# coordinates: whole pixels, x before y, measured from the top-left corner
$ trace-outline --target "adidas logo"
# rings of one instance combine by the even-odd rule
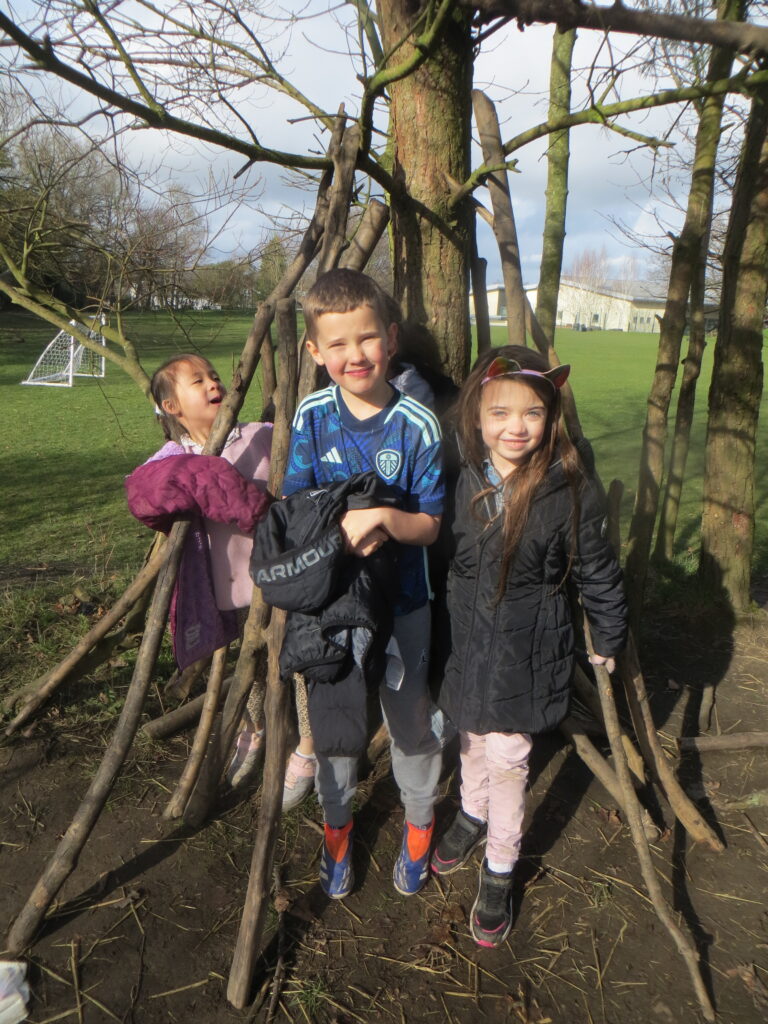
[[[342,458],[336,446],[334,446],[321,457],[320,461],[335,464],[342,464]]]

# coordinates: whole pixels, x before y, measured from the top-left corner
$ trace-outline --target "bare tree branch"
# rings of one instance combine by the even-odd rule
[[[711,20],[666,14],[651,10],[626,7],[619,1],[608,7],[561,0],[461,0],[463,6],[469,6],[477,11],[476,22],[479,26],[498,18],[509,20],[516,19],[521,26],[536,23],[553,23],[563,29],[582,28],[703,43],[723,47],[747,54],[768,53],[768,28],[741,22],[727,23]]]

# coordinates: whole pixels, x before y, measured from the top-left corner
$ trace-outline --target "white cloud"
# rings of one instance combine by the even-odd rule
[[[645,183],[651,165],[646,151],[605,128],[589,125],[571,131],[572,154],[565,264],[583,249],[606,247],[610,257],[619,260],[629,250],[610,222],[622,219],[639,233],[647,230],[660,203]],[[343,102],[352,116],[357,113],[361,91],[357,68],[349,55],[357,40],[345,32],[355,14],[351,4],[329,9],[331,0],[310,0],[304,5],[290,4],[281,22],[274,23],[275,6],[266,8],[265,30],[271,26],[273,50],[284,53],[280,66],[291,81],[330,114]],[[496,101],[505,140],[546,119],[552,27],[531,25],[522,32],[512,23],[489,39],[475,66],[475,83]],[[263,163],[248,170],[238,182],[249,187],[248,201],[242,208],[218,212],[213,219],[219,226],[230,217],[217,245],[218,250],[253,248],[269,227],[269,217],[312,206],[313,197],[287,183],[284,170]],[[132,157],[164,172],[193,191],[206,189],[208,173],[224,184],[245,164],[242,157],[147,130],[128,133],[123,140]],[[238,111],[253,126],[262,145],[297,152],[323,151],[328,140],[294,100],[256,86],[238,95]],[[537,281],[546,188],[546,140],[540,140],[516,152],[519,173],[509,175],[526,282]],[[609,60],[606,44],[600,33],[581,31],[578,38],[574,64],[585,69]],[[489,262],[488,280],[500,277],[497,246],[489,228],[482,223],[478,230],[480,249]],[[659,133],[670,115],[662,111],[622,118],[622,123],[646,133]],[[620,84],[624,96],[646,92],[653,84],[631,71]],[[575,77],[573,107],[580,107],[588,96],[586,71]],[[632,37],[612,37],[612,54],[625,52],[636,42]],[[473,148],[473,164],[481,162],[479,148]],[[228,127],[238,126],[233,117]]]

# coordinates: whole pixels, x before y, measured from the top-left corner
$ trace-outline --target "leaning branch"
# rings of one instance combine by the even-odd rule
[[[162,544],[113,606],[76,645],[63,660],[40,679],[36,680],[28,689],[30,694],[19,712],[4,731],[9,737],[31,718],[35,712],[55,691],[79,663],[131,609],[158,575],[167,555],[167,545]]]
[[[154,594],[143,642],[137,658],[132,678],[119,719],[107,749],[88,790],[73,819],[24,906],[12,925],[5,943],[6,949],[13,955],[18,955],[30,944],[42,922],[51,903],[77,864],[81,852],[104,806],[129,751],[139,725],[145,699],[159,651],[183,544],[189,523],[179,521],[172,527],[169,543],[163,547],[164,563]]]
[[[620,726],[610,677],[604,666],[596,665],[595,672],[604,719],[635,849],[646,888],[655,910],[673,940],[687,967],[704,1019],[708,1022],[715,1022],[715,1013],[702,976],[700,961],[696,949],[679,927],[663,894],[651,856],[648,842],[643,826],[640,806],[635,794],[620,734]],[[588,628],[584,626],[590,654],[594,653]]]

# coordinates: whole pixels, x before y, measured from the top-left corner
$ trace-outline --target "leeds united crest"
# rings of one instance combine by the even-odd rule
[[[383,449],[378,452],[376,456],[376,467],[381,476],[388,480],[393,479],[397,474],[400,468],[401,462],[401,456],[399,452],[391,449]]]

